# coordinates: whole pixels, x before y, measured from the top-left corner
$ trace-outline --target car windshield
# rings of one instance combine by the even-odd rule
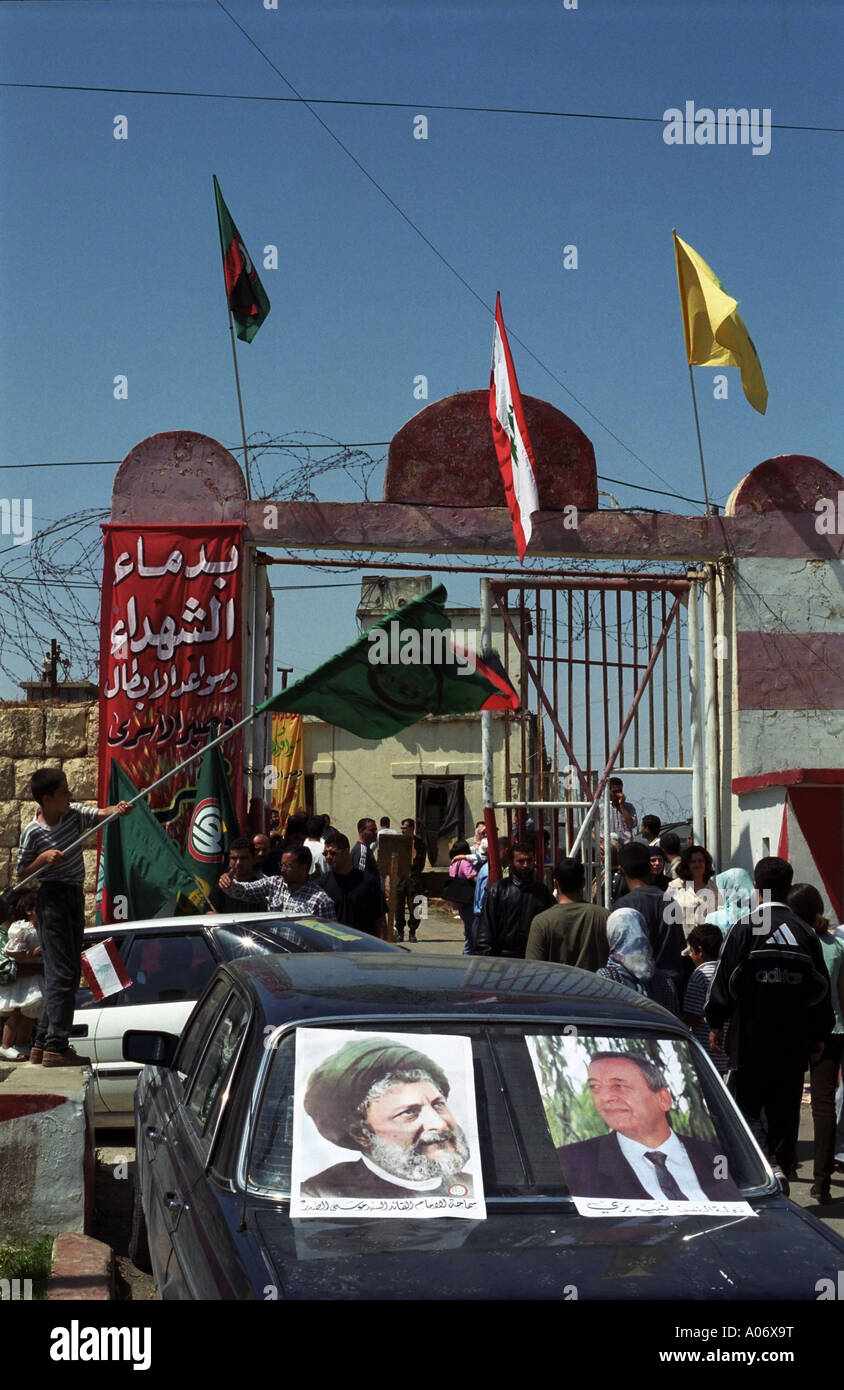
[[[410,1035],[407,1046],[428,1057],[448,1039],[466,1039],[471,1046],[468,1086],[452,1076],[451,1093],[442,1068],[434,1074],[464,1140],[476,1133],[480,1156],[470,1154],[466,1167],[480,1166],[486,1198],[577,1198],[585,1169],[601,1165],[617,1145],[640,1160],[655,1199],[668,1192],[661,1173],[654,1177],[648,1157],[665,1143],[681,1141],[683,1161],[689,1160],[688,1177],[703,1200],[739,1200],[739,1191],[765,1187],[769,1180],[758,1154],[743,1131],[726,1090],[710,1063],[692,1041],[608,1026],[581,1030],[561,1023],[409,1021],[394,1018],[386,1022],[358,1022],[336,1027],[345,1040],[360,1033],[393,1039]],[[249,1152],[249,1186],[284,1197],[290,1194],[295,1130],[300,1173],[336,1171],[331,1165],[358,1163],[368,1145],[360,1141],[362,1109],[336,1120],[338,1094],[352,1106],[361,1096],[346,1085],[346,1070],[320,1090],[331,1097],[329,1119],[295,1095],[297,1039],[314,1030],[299,1028],[283,1033],[270,1061]],[[712,1184],[712,1179],[729,1178],[729,1189]],[[433,1035],[426,1054],[425,1034]]]
[[[288,949],[284,944],[261,931],[256,930],[254,923],[247,920],[242,923],[228,923],[209,926],[219,961],[228,962],[255,955],[285,953]]]
[[[274,919],[262,918],[260,922],[260,931],[271,935],[284,943],[285,948],[292,953],[303,953],[333,951],[376,952],[393,951],[397,949],[380,939],[355,930],[337,922],[328,922],[317,918],[289,917],[280,915]]]

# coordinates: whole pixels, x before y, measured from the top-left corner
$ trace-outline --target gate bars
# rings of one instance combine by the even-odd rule
[[[511,833],[514,809],[521,837],[528,808],[537,810],[537,849],[543,849],[542,812],[552,811],[552,853],[558,857],[561,813],[567,854],[577,853],[602,801],[610,776],[623,750],[634,755],[626,771],[693,772],[694,816],[699,814],[702,788],[697,637],[697,575],[537,577],[526,580],[481,580],[482,650],[491,647],[492,602],[504,623],[504,666],[509,670],[511,641],[519,658],[521,711],[505,716],[504,762],[506,796],[495,802],[491,746],[491,715],[482,715],[485,818],[492,852],[494,808],[507,809],[507,831]],[[511,775],[510,743],[518,719],[519,771]],[[689,604],[687,652],[679,615],[682,604]],[[683,723],[686,700],[691,702],[691,730]],[[690,732],[692,766],[685,765]],[[581,823],[574,834],[575,811]],[[609,876],[605,874],[605,894],[609,893]],[[491,863],[491,876],[496,877],[497,864]],[[702,832],[702,816],[694,828]]]

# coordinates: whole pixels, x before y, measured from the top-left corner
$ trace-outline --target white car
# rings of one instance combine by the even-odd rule
[[[276,912],[244,913],[214,914],[144,920],[91,928],[85,932],[84,950],[109,938],[114,941],[132,983],[125,989],[97,1002],[88,988],[78,990],[70,1042],[77,1052],[90,1059],[96,1084],[95,1115],[102,1126],[132,1127],[134,1088],[142,1067],[123,1060],[123,1036],[127,1029],[153,1029],[179,1035],[217,965],[254,954],[293,954],[332,951],[396,952],[401,949],[336,922],[331,923],[310,917],[287,917]]]

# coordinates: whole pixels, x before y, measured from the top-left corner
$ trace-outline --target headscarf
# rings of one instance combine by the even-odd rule
[[[749,912],[753,904],[754,887],[752,878],[747,870],[740,868],[730,868],[715,875],[714,881],[724,900],[724,905],[706,916],[705,923],[718,926],[725,936],[732,926],[743,916]]]
[[[448,1096],[450,1087],[447,1077],[439,1065],[425,1054],[385,1038],[370,1037],[348,1042],[327,1058],[311,1073],[304,1097],[304,1108],[324,1138],[341,1147],[357,1149],[361,1146],[350,1130],[360,1119],[359,1108],[374,1085],[392,1072],[418,1070],[426,1073],[444,1097]]]
[[[608,965],[614,965],[623,973],[631,977],[634,987],[642,987],[653,978],[655,967],[653,953],[647,934],[643,915],[634,909],[621,907],[611,912],[606,923],[609,951]]]

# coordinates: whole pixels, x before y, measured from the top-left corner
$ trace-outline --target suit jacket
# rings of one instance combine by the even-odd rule
[[[301,1195],[308,1197],[375,1199],[401,1199],[412,1197],[473,1196],[473,1180],[469,1174],[461,1173],[444,1180],[439,1187],[423,1192],[388,1182],[370,1170],[360,1159],[337,1164],[310,1178],[301,1184]],[[456,1186],[466,1190],[458,1192],[452,1191]]]
[[[559,1147],[557,1152],[570,1193],[574,1196],[588,1198],[622,1198],[644,1200],[656,1200],[642,1185],[622,1152],[615,1132],[595,1138]],[[699,1184],[708,1199],[715,1201],[743,1201],[739,1191],[728,1177],[719,1179],[714,1176],[715,1159],[718,1154],[716,1147],[705,1141],[677,1135],[690,1160]]]

